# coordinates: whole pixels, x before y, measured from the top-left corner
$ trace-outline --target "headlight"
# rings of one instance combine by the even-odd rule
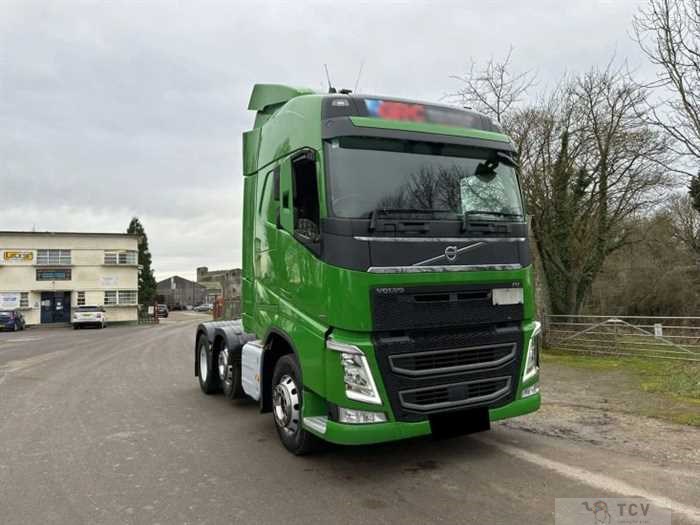
[[[523,381],[527,381],[536,375],[539,370],[539,355],[541,347],[541,323],[535,321],[535,326],[529,341],[524,370],[523,375]]]
[[[340,353],[340,360],[343,367],[345,388],[347,397],[354,400],[372,404],[381,404],[381,400],[369,366],[365,355],[358,347],[328,339],[326,343],[327,348]]]

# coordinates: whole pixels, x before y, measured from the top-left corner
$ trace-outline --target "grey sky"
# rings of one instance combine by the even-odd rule
[[[649,69],[629,36],[631,18],[639,2],[630,0],[427,2],[200,2],[41,2],[0,0],[0,229],[122,231],[133,214],[141,217],[149,237],[158,279],[177,274],[192,278],[196,266],[207,265],[211,268],[239,266],[241,258],[241,133],[250,127],[253,115],[245,109],[254,82],[278,82],[324,89],[323,63],[328,63],[335,85],[352,88],[361,62],[365,62],[360,91],[436,101],[459,86],[449,75],[465,72],[471,56],[477,60],[503,55],[511,44],[515,47],[514,62],[517,69],[537,69],[542,87],[567,71],[580,71],[595,64],[606,65],[613,53],[648,75]]]

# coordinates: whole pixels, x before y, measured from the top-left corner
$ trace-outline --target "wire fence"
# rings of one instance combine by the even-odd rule
[[[700,317],[623,316],[619,317],[588,315],[546,315],[545,320],[545,339],[547,347],[574,353],[653,358],[700,362]]]

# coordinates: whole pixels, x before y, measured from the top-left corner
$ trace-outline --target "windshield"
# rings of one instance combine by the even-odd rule
[[[407,211],[427,211],[448,218],[460,218],[465,214],[486,216],[494,220],[522,220],[523,213],[518,181],[513,167],[505,162],[497,162],[494,150],[442,144],[356,137],[342,137],[327,144],[329,198],[331,215],[346,218],[366,218],[376,210]]]
[[[82,312],[94,312],[101,311],[101,309],[96,306],[81,306],[77,308],[77,311]]]

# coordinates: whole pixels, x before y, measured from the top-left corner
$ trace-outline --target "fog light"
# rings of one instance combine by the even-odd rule
[[[357,410],[340,407],[338,407],[338,418],[340,423],[357,424],[380,423],[387,421],[386,415],[381,412],[376,412]]]
[[[534,383],[534,384],[522,390],[521,398],[524,398],[532,396],[539,393],[540,391],[539,383]]]

